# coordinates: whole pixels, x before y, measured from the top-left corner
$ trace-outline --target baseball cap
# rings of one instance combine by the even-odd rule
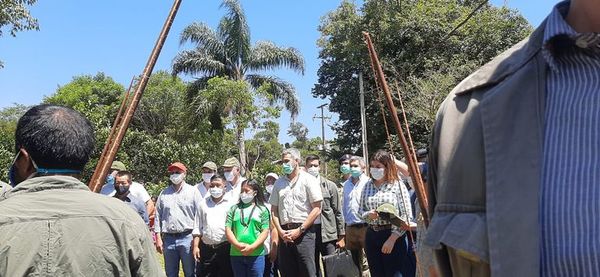
[[[175,162],[168,166],[167,170],[170,172],[177,170],[177,169],[183,171],[183,172],[187,172],[187,169],[185,165],[180,162]]]
[[[127,169],[123,162],[117,161],[113,161],[110,169],[121,171],[126,171]]]
[[[226,159],[223,165],[223,167],[240,167],[240,163],[238,159],[234,157],[233,157]]]
[[[214,162],[210,161],[208,161],[203,164],[201,168],[207,168],[214,171],[217,171],[217,166]]]

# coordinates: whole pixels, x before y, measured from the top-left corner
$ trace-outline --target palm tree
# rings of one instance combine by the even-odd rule
[[[294,120],[299,111],[299,103],[294,86],[274,76],[260,75],[264,71],[282,67],[291,69],[304,75],[304,60],[300,52],[294,48],[286,48],[280,47],[269,41],[260,41],[252,46],[250,40],[250,32],[244,12],[238,0],[224,0],[221,6],[227,9],[227,13],[221,20],[215,31],[204,23],[193,23],[185,28],[181,35],[180,44],[191,42],[197,44],[195,49],[182,51],[174,58],[172,72],[173,76],[182,73],[192,75],[196,77],[195,81],[189,86],[188,97],[199,107],[195,109],[196,116],[209,119],[214,129],[224,129],[221,118],[224,103],[202,103],[202,99],[198,99],[198,92],[205,87],[208,80],[217,76],[226,77],[232,80],[247,82],[251,88],[256,89],[267,83],[270,104],[282,103]],[[238,143],[242,171],[246,169],[246,154],[244,138],[244,126],[236,126],[236,136]],[[232,112],[243,113],[234,107]]]

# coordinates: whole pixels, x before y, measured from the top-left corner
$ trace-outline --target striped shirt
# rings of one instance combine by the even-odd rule
[[[392,223],[379,217],[375,220],[368,220],[368,212],[376,209],[381,205],[385,203],[389,203],[395,206],[398,210],[399,218],[403,221],[408,222],[412,222],[412,212],[410,202],[410,197],[407,189],[403,182],[387,183],[383,183],[378,189],[374,184],[371,178],[365,185],[361,198],[361,207],[360,212],[367,223],[374,225],[386,225]],[[401,235],[405,234],[403,230],[396,226],[392,226],[393,231]]]
[[[558,55],[551,40],[558,35],[577,35],[564,19],[570,5],[569,1],[558,4],[548,18],[545,33],[545,46],[543,53],[549,68],[547,72],[546,102],[540,201],[541,250],[540,272],[541,276],[600,276],[600,199],[600,127],[600,55],[587,55],[580,51],[571,49]]]

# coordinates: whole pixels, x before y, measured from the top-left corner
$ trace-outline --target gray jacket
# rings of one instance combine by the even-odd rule
[[[547,65],[541,54],[545,22],[532,35],[481,68],[458,85],[447,97],[439,110],[431,144],[429,184],[429,202],[433,217],[424,243],[436,248],[436,261],[442,276],[484,276],[490,274],[496,276],[537,276],[539,272],[540,249],[538,211],[541,164],[545,90]]]
[[[336,184],[321,176],[319,176],[320,185],[323,196],[321,219],[322,242],[327,242],[337,240],[340,236],[345,235],[344,222],[342,211],[341,200]]]

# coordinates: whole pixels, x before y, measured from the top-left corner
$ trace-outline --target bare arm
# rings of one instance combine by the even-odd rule
[[[272,224],[273,222],[274,228],[279,235],[283,235],[284,233],[284,231],[281,226],[280,223],[278,212],[278,206],[272,205],[271,208]]]
[[[311,205],[312,209],[307,218],[302,225],[303,225],[303,227],[307,229],[308,228],[313,224],[317,217],[319,217],[321,214],[321,202],[323,201],[316,201],[318,202],[311,203]]]

